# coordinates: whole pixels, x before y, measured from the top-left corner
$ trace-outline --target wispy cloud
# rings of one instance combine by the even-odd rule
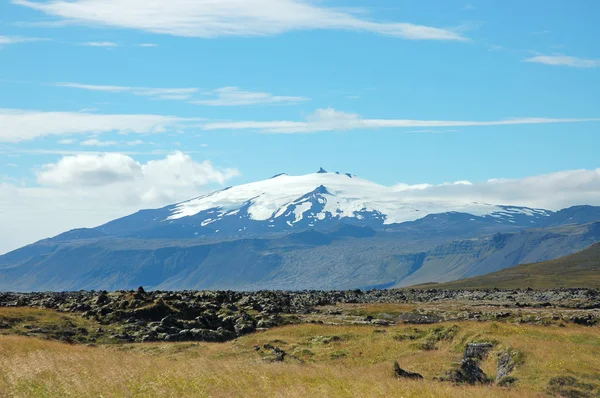
[[[191,103],[199,105],[220,106],[237,106],[244,105],[267,104],[283,104],[298,103],[308,101],[309,98],[298,96],[279,96],[264,92],[260,92],[244,91],[237,87],[224,87],[212,91],[203,93],[205,95],[214,97],[209,99],[204,99],[191,101]]]
[[[55,86],[80,89],[95,91],[112,92],[116,93],[123,92],[127,92],[136,95],[150,97],[157,99],[169,99],[186,100],[191,98],[193,94],[200,90],[197,88],[157,88],[135,87],[124,86],[102,85],[95,85],[66,82],[60,82],[58,83],[54,83]]]
[[[60,139],[62,140],[58,140],[58,144],[65,145],[70,145],[75,143],[77,141],[73,139]]]
[[[126,142],[127,145],[129,146],[133,146],[144,145],[145,143],[144,141],[137,139],[139,140],[135,140]]]
[[[116,43],[107,41],[101,41],[97,42],[86,42],[81,45],[87,46],[94,47],[116,47],[120,46]]]
[[[95,138],[91,138],[80,142],[80,145],[85,146],[103,147],[114,146],[118,145],[119,144],[115,141],[102,141]]]
[[[204,130],[252,130],[267,133],[287,134],[320,132],[325,131],[343,131],[361,129],[400,128],[414,128],[490,126],[561,123],[594,122],[600,121],[600,118],[515,118],[491,121],[463,121],[425,120],[395,119],[366,119],[357,114],[338,111],[332,108],[318,110],[307,117],[305,121],[247,121],[211,122],[204,125]]]
[[[159,44],[151,43],[142,43],[137,46],[142,47],[157,47],[158,45]]]
[[[352,10],[335,8],[312,4],[305,0],[228,0],[210,1],[160,0],[149,2],[142,0],[106,0],[44,1],[12,0],[14,4],[22,5],[71,22],[88,25],[93,24],[142,30],[156,33],[190,37],[249,36],[275,35],[290,31],[323,29],[364,31],[411,40],[432,40],[463,41],[468,40],[456,30],[440,28],[403,22],[391,23],[374,21],[365,18],[366,10]]]
[[[184,118],[172,116],[145,114],[101,114],[70,112],[53,112],[7,109],[0,109],[0,142],[17,142],[26,141],[45,136],[65,136],[77,134],[97,134],[110,132],[133,133],[161,133],[169,131],[178,131],[186,125],[192,122],[196,123],[203,119],[193,118]]]
[[[587,59],[559,54],[553,55],[539,55],[525,59],[524,62],[539,63],[548,65],[559,66],[565,66],[579,68],[591,68],[600,67],[600,60]]]
[[[81,146],[94,147],[99,147],[122,146],[137,146],[145,144],[145,142],[141,140],[122,141],[118,142],[119,141],[103,141],[96,138],[89,138],[89,139],[82,141],[79,143]]]
[[[153,99],[174,100],[178,100],[187,101],[195,105],[218,106],[238,106],[262,104],[287,104],[304,102],[309,100],[309,98],[298,96],[282,96],[264,92],[249,91],[243,90],[237,87],[224,87],[213,90],[202,90],[198,88],[157,88],[102,85],[94,85],[66,82],[54,83],[55,86],[81,89],[94,91],[115,92],[113,93],[126,92],[139,96],[145,96]]]
[[[0,34],[0,46],[21,43],[33,42],[42,41],[48,41],[51,39],[43,38],[28,37],[14,36],[1,36]]]

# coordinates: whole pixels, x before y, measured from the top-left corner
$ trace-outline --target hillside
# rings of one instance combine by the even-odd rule
[[[580,252],[556,259],[537,263],[520,265],[485,275],[441,284],[423,284],[417,286],[420,288],[453,289],[479,289],[492,288],[509,289],[526,288],[541,289],[571,287],[600,288],[600,243],[595,243],[590,247]]]
[[[579,251],[600,240],[600,223],[552,228],[534,229],[513,233],[500,233],[474,238],[453,240],[449,237],[433,236],[407,232],[376,232],[372,229],[347,225],[326,233],[311,230],[287,235],[260,238],[214,241],[105,238],[95,238],[60,241],[48,240],[0,257],[0,290],[19,291],[57,291],[87,289],[101,290],[134,289],[141,285],[151,289],[226,289],[241,290],[279,289],[283,290],[377,288],[412,285],[425,282],[444,282],[483,274],[520,264],[556,258]]]

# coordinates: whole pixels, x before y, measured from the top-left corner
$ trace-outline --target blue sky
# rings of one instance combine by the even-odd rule
[[[92,224],[135,208],[162,205],[215,187],[263,179],[277,173],[304,174],[320,168],[350,172],[382,184],[440,184],[457,180],[484,181],[494,178],[516,179],[576,169],[597,170],[600,141],[600,28],[597,23],[600,5],[596,0],[465,1],[437,0],[291,0],[155,1],[151,7],[141,0],[0,1],[0,199],[0,203],[13,214],[17,199],[55,203],[62,197],[124,181],[144,180],[138,195],[83,223]],[[181,178],[181,186],[157,183],[187,170],[197,176]],[[149,163],[176,171],[149,175]]]

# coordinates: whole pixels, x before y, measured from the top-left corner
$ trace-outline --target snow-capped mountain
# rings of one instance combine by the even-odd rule
[[[440,201],[419,201],[409,198],[401,191],[369,181],[348,173],[328,172],[322,169],[315,173],[298,176],[280,174],[266,180],[231,187],[158,210],[146,210],[110,223],[100,228],[104,233],[142,237],[179,237],[242,236],[248,234],[284,232],[310,228],[318,230],[325,230],[340,223],[367,226],[376,229],[398,224],[419,220],[431,215],[460,214],[468,216],[464,221],[484,221],[510,225],[531,226],[537,224],[552,213],[546,210],[472,202]]]
[[[160,209],[144,210],[95,228],[74,230],[29,245],[0,257],[0,290],[21,290],[131,289],[140,286],[159,289],[336,289],[404,286],[434,281],[447,281],[492,272],[521,263],[552,259],[581,250],[600,239],[600,207],[576,206],[555,212],[523,207],[467,202],[425,201],[407,197],[405,192],[371,182],[349,174],[320,172],[301,176],[278,175],[263,181],[232,187]]]

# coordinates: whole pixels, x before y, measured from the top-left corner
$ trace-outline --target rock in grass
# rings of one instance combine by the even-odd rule
[[[405,369],[402,369],[397,361],[395,361],[394,364],[394,372],[397,378],[406,378],[418,380],[423,379],[423,377],[421,374],[404,370]]]
[[[515,385],[518,380],[518,379],[512,376],[506,376],[496,381],[496,385],[500,386],[501,387],[511,387]]]
[[[556,396],[556,395],[567,398],[590,398],[594,396],[593,393],[594,387],[593,385],[581,382],[573,376],[560,376],[558,377],[553,377],[549,382],[547,390],[549,394]]]
[[[464,358],[472,358],[478,360],[484,360],[487,356],[488,352],[493,348],[493,344],[486,342],[484,343],[468,343],[465,349]]]
[[[452,370],[448,372],[443,376],[437,379],[443,381],[450,381],[459,384],[488,384],[492,381],[479,366],[477,361],[473,358],[467,358],[462,360],[460,367],[457,369]]]
[[[500,380],[507,377],[514,369],[516,365],[514,361],[512,356],[509,351],[504,351],[498,355],[498,368],[497,372],[496,381],[499,383]]]
[[[286,352],[278,347],[274,346],[270,344],[266,344],[265,343],[264,348],[272,351],[274,355],[274,358],[272,358],[273,361],[278,362],[283,362],[287,354]]]

